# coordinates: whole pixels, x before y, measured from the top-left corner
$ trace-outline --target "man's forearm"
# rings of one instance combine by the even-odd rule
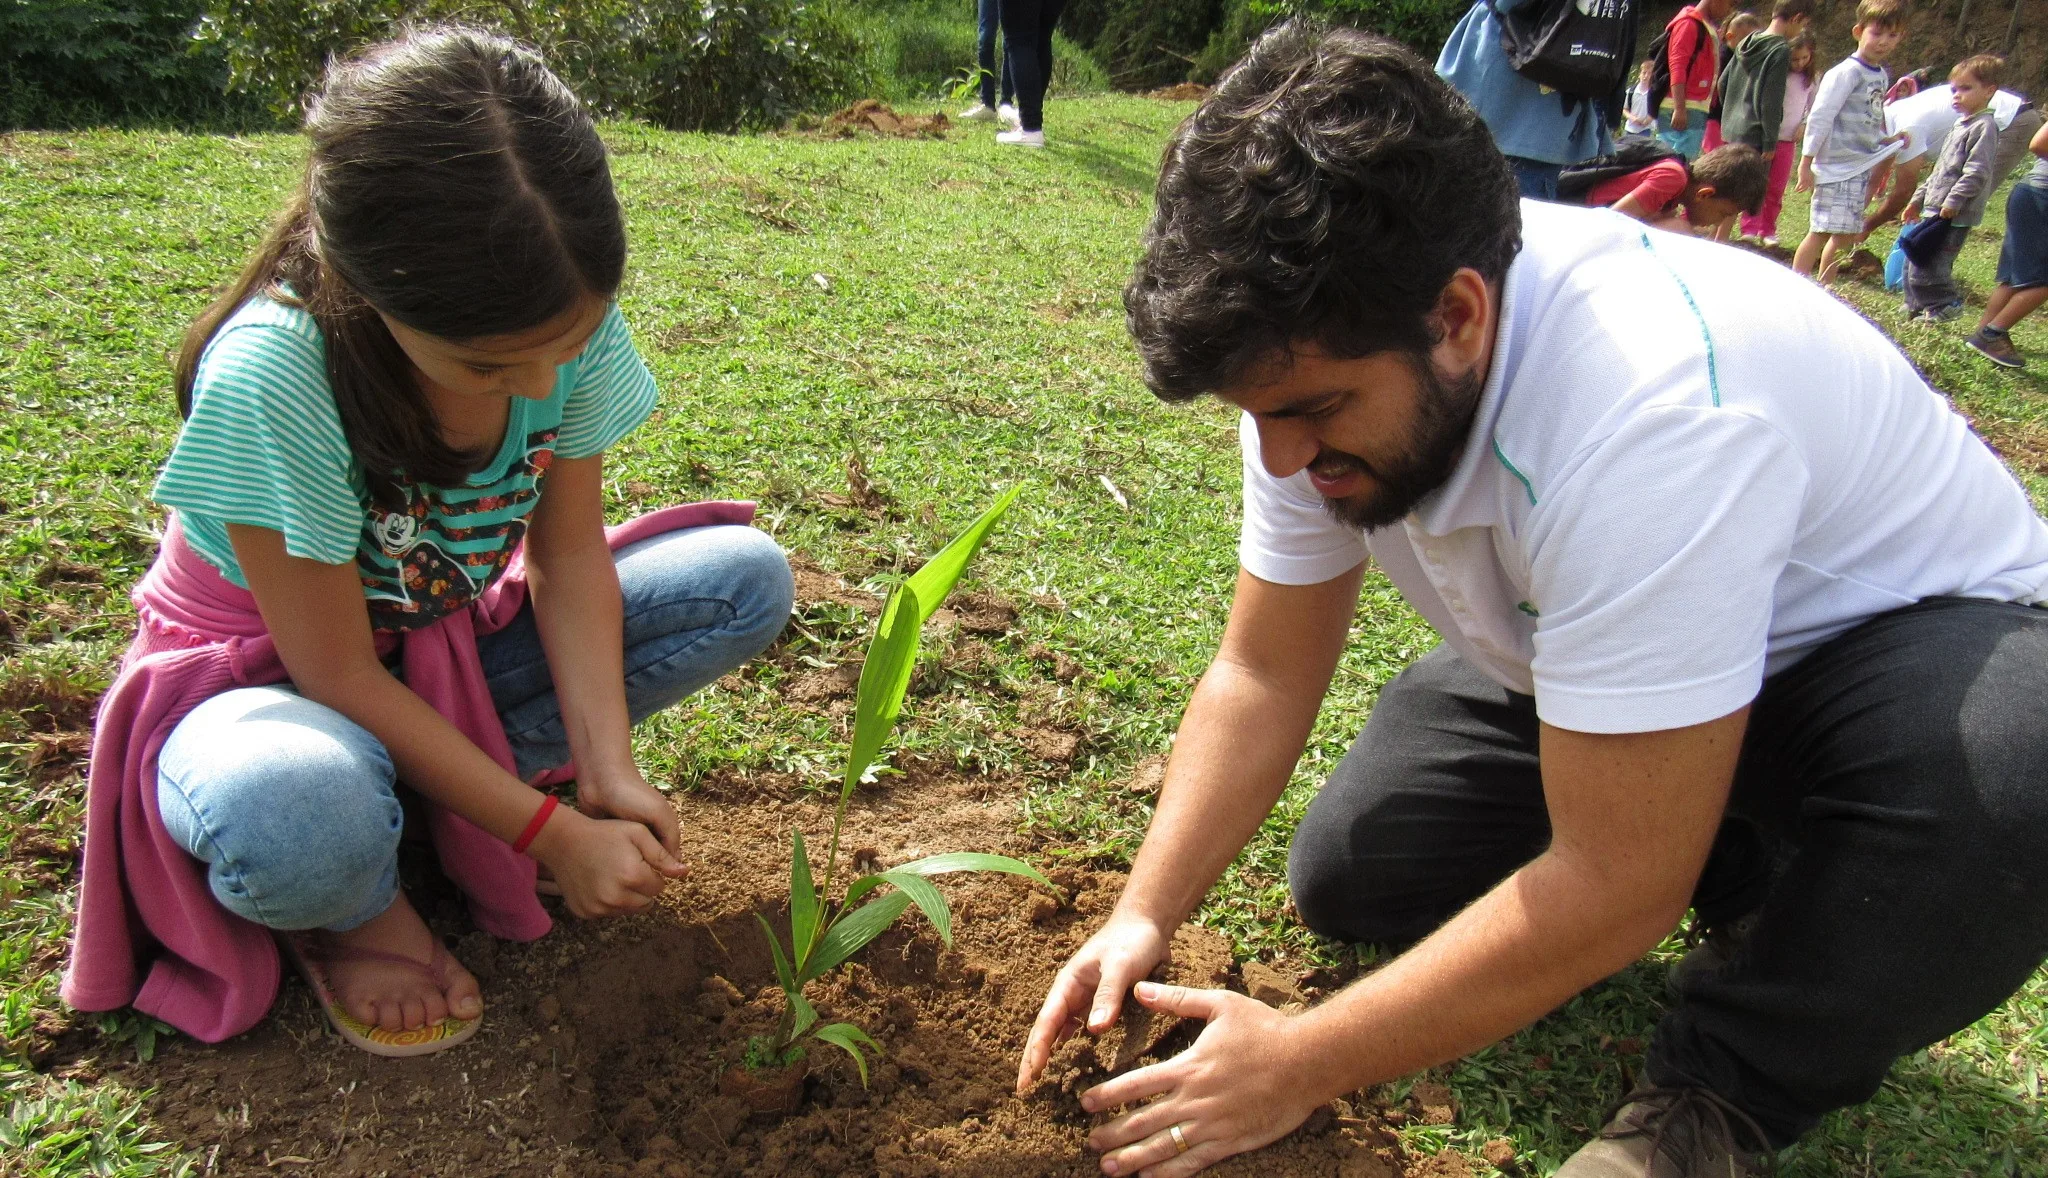
[[[1187,918],[1272,809],[1300,757],[1321,702],[1322,691],[1287,693],[1220,658],[1201,679],[1181,723],[1155,814],[1117,909],[1148,918],[1169,931]]]
[[[1305,1071],[1334,1096],[1454,1060],[1505,1038],[1641,956],[1673,928],[1685,908],[1685,898],[1645,896],[1593,875],[1548,851],[1512,875],[1409,952],[1301,1018]]]

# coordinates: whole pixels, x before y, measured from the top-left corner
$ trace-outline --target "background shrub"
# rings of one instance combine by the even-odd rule
[[[977,0],[860,0],[847,10],[858,34],[873,46],[873,70],[881,96],[893,101],[921,102],[936,99],[965,103],[974,101],[971,83],[976,66]],[[1096,58],[1072,36],[1071,20],[1064,18],[1054,37],[1054,69],[1049,92],[1056,94],[1094,93],[1112,89],[1112,81]]]
[[[1148,89],[1186,80],[1194,61],[1224,22],[1228,0],[1071,0],[1061,22],[1067,33],[1089,50],[1118,88]]]
[[[1452,30],[1472,5],[1470,0],[1227,0],[1227,11],[1191,64],[1189,78],[1210,83],[1241,56],[1259,34],[1272,25],[1298,15],[1317,15],[1334,23],[1374,32],[1403,42],[1433,62]]]
[[[199,0],[0,0],[0,129],[62,129],[94,125],[169,125],[244,131],[275,122],[258,101],[227,93],[229,67],[220,48],[193,40],[201,17]]]
[[[502,30],[537,47],[573,90],[600,114],[640,118],[673,130],[741,131],[780,124],[796,114],[839,106],[873,88],[871,52],[834,7],[805,0],[560,0],[542,5],[454,0],[211,0],[202,35],[223,49],[236,87],[257,95],[278,112],[294,112],[329,57],[386,36],[407,21],[458,19]]]

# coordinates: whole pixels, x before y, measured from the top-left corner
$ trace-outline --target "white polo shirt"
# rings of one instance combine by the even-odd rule
[[[1860,621],[1933,595],[1956,595],[2034,603],[2048,599],[2048,531],[2009,472],[1879,330],[1805,278],[1744,250],[1646,228],[1616,212],[1523,201],[1525,246],[1505,278],[1499,335],[1473,429],[1451,479],[1400,523],[1367,533],[1330,518],[1304,472],[1276,481],[1259,460],[1255,422],[1242,419],[1245,509],[1239,556],[1244,569],[1269,582],[1310,585],[1342,574],[1370,554],[1409,601],[1459,653],[1509,689],[1534,695],[1542,719],[1567,730],[1616,733],[1670,729],[1718,718],[1751,701],[1764,679]]]

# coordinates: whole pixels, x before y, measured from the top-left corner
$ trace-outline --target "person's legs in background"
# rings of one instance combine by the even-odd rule
[[[998,104],[997,84],[998,78],[997,50],[999,27],[1000,0],[977,0],[977,63],[979,103],[960,114],[962,119],[987,119],[995,117]],[[1008,81],[1008,64],[1006,55],[999,69],[1003,80]]]
[[[1952,273],[1954,262],[1970,232],[1967,228],[1952,228],[1940,248],[1925,266],[1908,259],[1905,283],[1905,305],[1909,316],[1923,316],[1934,321],[1946,321],[1961,315],[1962,297]]]
[[[1761,238],[1768,243],[1775,244],[1777,236],[1777,225],[1782,209],[1783,197],[1796,161],[1796,146],[1789,141],[1779,141],[1775,149],[1763,204],[1755,215],[1744,215],[1741,221],[1741,231],[1744,235]]]
[[[1044,143],[1042,124],[1044,95],[1049,81],[1049,60],[1043,57],[1042,42],[1050,36],[1049,25],[1041,32],[1042,13],[1046,8],[1046,0],[1002,0],[1000,18],[1017,91],[1018,129],[998,134],[998,142],[1016,145],[1039,147]]]
[[[2025,179],[2013,184],[2006,205],[2005,235],[1996,272],[1997,283],[1975,333],[1967,340],[1965,345],[2004,368],[2025,368],[2025,361],[2010,339],[2010,329],[2048,300],[2048,192]]]

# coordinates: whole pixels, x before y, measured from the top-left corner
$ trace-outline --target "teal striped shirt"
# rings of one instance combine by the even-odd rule
[[[366,480],[347,443],[326,373],[324,337],[312,317],[301,309],[258,297],[225,320],[202,354],[193,390],[192,411],[154,488],[154,497],[177,512],[191,547],[233,583],[247,588],[226,531],[230,522],[280,531],[288,553],[330,564],[355,563],[376,629],[405,631],[468,605],[498,577],[516,551],[553,459],[598,455],[643,422],[655,404],[657,388],[615,304],[578,358],[559,368],[555,389],[544,401],[512,397],[504,441],[490,462],[459,486],[443,488],[400,479],[405,507],[388,512],[372,504]]]

